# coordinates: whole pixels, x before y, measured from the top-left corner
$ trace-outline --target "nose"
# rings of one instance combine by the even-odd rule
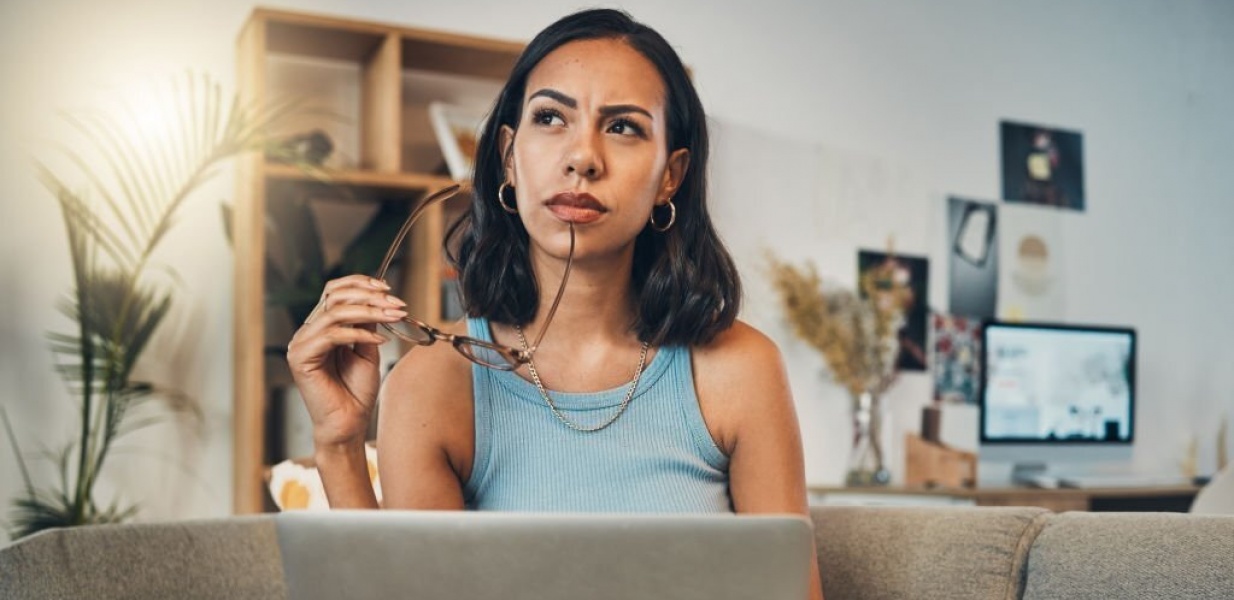
[[[597,135],[588,133],[579,133],[568,151],[565,168],[566,175],[576,174],[585,179],[592,180],[599,178],[604,172],[605,167],[599,140]]]

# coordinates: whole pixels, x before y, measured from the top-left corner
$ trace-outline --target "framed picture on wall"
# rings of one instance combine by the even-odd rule
[[[1003,198],[1009,202],[1019,202],[1068,209],[1083,212],[1085,207],[1083,156],[1083,138],[1079,132],[1007,121],[1001,121]]]
[[[864,250],[860,250],[858,256],[858,269],[859,277],[871,270],[878,269],[887,271],[900,282],[906,283],[911,293],[904,307],[905,322],[899,332],[900,351],[897,360],[897,368],[906,371],[926,371],[927,361],[928,302],[929,262],[927,258]]]

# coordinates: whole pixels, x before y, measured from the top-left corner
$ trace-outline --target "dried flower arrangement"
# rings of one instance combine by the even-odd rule
[[[768,253],[769,271],[788,318],[798,336],[821,353],[833,378],[850,392],[855,401],[863,393],[881,394],[894,382],[899,345],[897,333],[904,321],[904,306],[911,293],[907,283],[890,263],[867,270],[860,277],[861,298],[851,290],[824,285],[814,264],[807,262],[804,269],[785,262]]]

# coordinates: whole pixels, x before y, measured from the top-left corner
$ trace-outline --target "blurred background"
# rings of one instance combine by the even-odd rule
[[[1174,471],[1197,438],[1200,474],[1215,468],[1216,417],[1234,413],[1234,174],[1234,3],[1222,0],[1051,0],[1033,3],[962,0],[865,2],[854,0],[731,2],[629,0],[614,4],[662,32],[690,66],[712,127],[711,200],[718,228],[738,260],[748,290],[743,318],[776,339],[785,354],[802,427],[809,484],[828,485],[842,482],[851,438],[848,394],[829,380],[818,353],[792,335],[769,283],[762,257],[767,248],[792,261],[814,260],[825,278],[855,286],[859,249],[883,251],[892,236],[897,251],[930,259],[929,307],[947,310],[947,197],[993,201],[1001,198],[999,121],[1034,123],[1083,132],[1085,210],[1060,216],[1051,227],[1066,245],[1057,273],[1064,291],[1061,320],[1136,326],[1140,334],[1138,424],[1134,463],[1145,471]],[[209,72],[234,92],[237,34],[256,4],[247,0],[101,0],[94,2],[9,0],[0,5],[0,366],[0,398],[26,451],[70,438],[79,426],[73,397],[53,370],[45,333],[70,324],[54,307],[71,287],[69,253],[57,204],[36,177],[35,158],[55,162],[56,144],[75,139],[57,111],[84,107],[191,69]],[[232,511],[232,254],[220,219],[219,203],[236,197],[235,174],[228,167],[188,204],[156,259],[180,273],[175,306],[141,368],[199,401],[204,418],[153,426],[131,437],[109,462],[99,493],[141,503],[143,520],[219,516]],[[545,25],[585,5],[566,1],[307,0],[266,6],[526,42]],[[919,427],[920,411],[934,396],[930,372],[904,372],[886,396],[888,465],[894,478],[903,472],[902,435]],[[8,440],[0,448],[0,497],[8,501],[23,485]],[[35,461],[35,474],[45,478],[54,467]]]

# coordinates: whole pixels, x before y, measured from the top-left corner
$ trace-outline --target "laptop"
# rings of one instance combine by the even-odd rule
[[[418,600],[561,600],[596,599],[801,600],[807,597],[812,529],[807,518],[794,516],[496,513],[433,511],[364,510],[319,512],[295,511],[280,513],[274,518],[290,600],[326,598],[412,598]]]

